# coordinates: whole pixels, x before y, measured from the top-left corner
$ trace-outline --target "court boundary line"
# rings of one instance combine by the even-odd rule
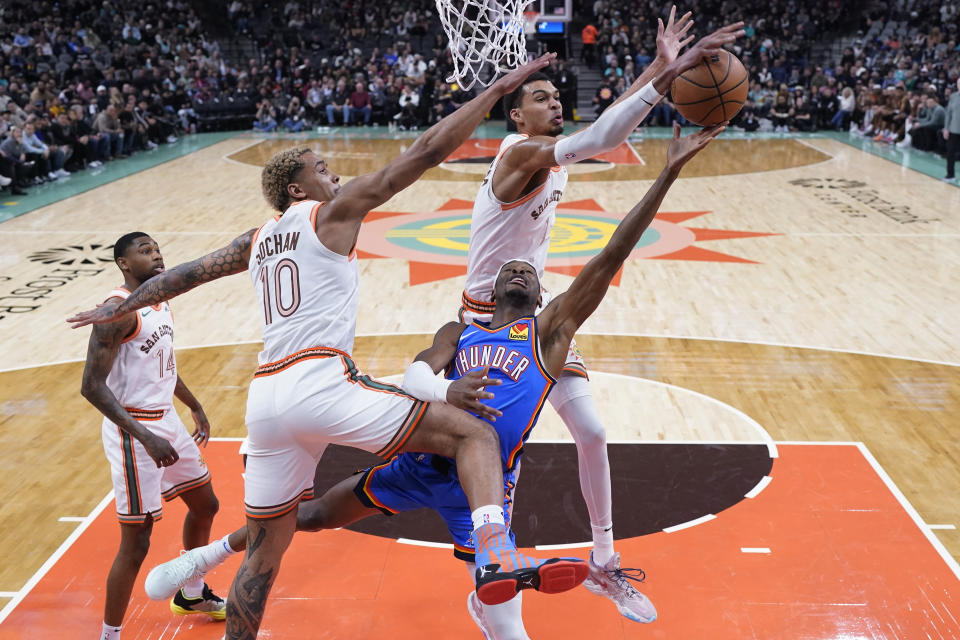
[[[840,442],[824,441],[779,441],[780,445],[854,446],[858,449],[890,492],[956,577],[960,580],[960,566],[927,524],[889,476],[864,443],[853,441]],[[14,593],[12,598],[0,611],[0,625],[5,620],[102,512],[114,497],[112,489],[49,557],[18,592],[2,592],[7,594]],[[730,444],[751,444],[737,441],[627,441],[608,441],[608,444]],[[663,529],[667,533],[691,527],[718,518],[713,514],[707,514],[690,522]],[[398,537],[397,542],[416,546],[450,548],[444,543],[431,543]],[[591,543],[568,543],[564,545],[536,546],[537,550],[552,548],[573,548]],[[230,437],[212,437],[211,441],[228,442],[240,442],[244,438]],[[551,440],[540,442],[571,444],[567,441]]]
[[[100,502],[70,534],[27,581],[10,601],[0,611],[0,625],[5,620],[67,551],[80,536],[100,515],[114,498],[114,492],[112,489]]]
[[[230,155],[236,154],[260,144],[264,141],[271,138],[254,138],[250,143],[230,152]],[[226,161],[242,166],[257,168],[256,166],[249,163],[245,163],[231,158],[226,154],[222,154],[221,158]],[[237,138],[242,138],[238,135]]]
[[[885,358],[953,367],[960,367],[960,361],[955,362],[881,353],[868,351],[766,341],[729,338],[720,338],[697,336],[684,336],[669,334],[652,334],[644,333],[581,331],[576,335],[603,337],[609,336],[616,337],[658,338],[667,339],[709,341],[789,348]],[[43,363],[6,368],[0,368],[0,374],[47,366],[84,362],[86,358],[74,358]],[[262,344],[262,340],[243,340],[203,345],[188,345],[177,347],[177,351],[255,344]],[[355,335],[355,338],[368,338],[400,336],[432,336],[433,333],[426,331],[412,331],[410,332],[374,332]]]
[[[875,472],[902,507],[941,557],[958,580],[960,580],[960,565],[952,556],[945,546],[933,532],[899,488],[893,481],[863,442],[857,442],[856,446],[867,461],[873,468]]]

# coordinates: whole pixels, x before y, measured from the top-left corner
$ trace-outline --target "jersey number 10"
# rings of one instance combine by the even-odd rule
[[[277,313],[282,317],[289,317],[298,309],[301,299],[300,291],[299,272],[297,265],[293,260],[286,258],[276,264],[271,278],[269,273],[270,265],[264,265],[260,272],[259,280],[262,286],[265,318],[265,324],[270,325],[273,320],[273,308],[275,303]],[[273,287],[273,296],[271,296],[271,283]]]

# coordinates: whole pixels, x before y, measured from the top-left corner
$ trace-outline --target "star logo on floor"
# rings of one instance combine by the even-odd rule
[[[357,256],[362,259],[397,258],[409,260],[409,283],[414,285],[466,275],[473,201],[451,199],[432,212],[406,212],[374,211],[368,215],[361,230],[357,245]],[[592,198],[558,204],[556,221],[551,233],[551,241],[546,270],[575,277],[585,264],[603,248],[626,213],[608,212]],[[698,242],[780,235],[774,233],[690,227],[679,224],[713,212],[707,210],[683,212],[660,212],[634,248],[629,259],[652,259],[757,264],[757,261],[696,246]],[[617,286],[621,277],[619,272],[612,283]]]

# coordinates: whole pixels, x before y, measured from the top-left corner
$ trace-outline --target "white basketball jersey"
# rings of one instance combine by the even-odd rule
[[[167,409],[172,407],[174,390],[177,382],[177,370],[173,344],[173,315],[167,302],[163,302],[156,306],[148,306],[135,311],[137,323],[135,333],[124,339],[120,346],[106,381],[107,386],[122,406],[132,409]],[[108,297],[127,298],[131,293],[125,289],[115,289]]]
[[[256,290],[262,313],[264,349],[259,355],[259,365],[275,362],[302,350],[317,347],[330,347],[350,354],[353,346],[358,305],[358,270],[355,253],[348,257],[338,254],[324,246],[316,236],[315,223],[317,213],[324,203],[313,201],[302,201],[293,204],[282,214],[271,219],[256,232],[253,239],[249,264],[249,273]]]
[[[507,260],[522,259],[530,261],[542,279],[548,251],[551,231],[555,220],[555,210],[566,186],[568,175],[565,167],[554,167],[549,171],[546,183],[513,203],[503,203],[493,194],[493,177],[500,159],[508,147],[528,137],[524,134],[512,134],[505,138],[481,185],[473,207],[465,294],[475,300],[488,301],[492,294],[497,273]]]

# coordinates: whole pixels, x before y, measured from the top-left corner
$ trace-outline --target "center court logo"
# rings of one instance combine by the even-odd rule
[[[469,248],[470,224],[473,201],[452,199],[432,212],[399,212],[377,211],[370,213],[361,229],[357,245],[359,258],[396,258],[409,260],[411,285],[465,275]],[[605,246],[625,214],[606,211],[594,199],[558,203],[556,221],[552,232],[546,270],[575,276],[585,264]],[[756,261],[698,247],[695,243],[702,241],[777,235],[769,233],[686,227],[679,223],[711,213],[709,210],[688,212],[660,212],[631,252],[630,259],[656,259],[751,263]]]

